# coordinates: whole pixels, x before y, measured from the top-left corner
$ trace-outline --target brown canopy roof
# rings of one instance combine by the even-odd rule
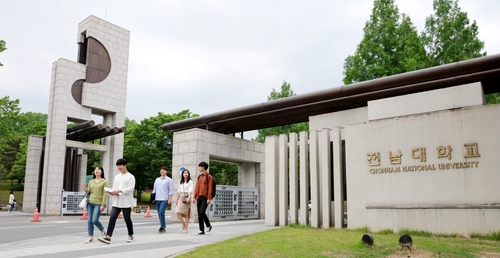
[[[88,142],[93,140],[100,139],[117,134],[125,132],[127,128],[123,127],[120,128],[116,127],[110,128],[109,126],[105,126],[101,124],[94,125],[96,123],[92,120],[87,121],[74,126],[67,129],[66,140],[72,140],[82,142]]]
[[[199,128],[221,133],[228,134],[302,122],[307,122],[310,116],[367,106],[368,101],[442,88],[481,81],[485,94],[500,92],[500,54],[499,54],[469,60],[377,79],[313,92],[234,109],[224,111],[194,118],[163,124],[161,128],[167,131],[179,131],[194,128]]]

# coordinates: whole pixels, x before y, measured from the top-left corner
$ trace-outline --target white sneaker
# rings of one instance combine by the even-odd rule
[[[133,242],[134,241],[134,237],[131,235],[129,236],[128,237],[127,242]]]
[[[85,244],[92,243],[93,239],[94,238],[90,238],[88,239],[84,242]]]
[[[101,231],[101,235],[103,238],[106,237],[106,230],[102,230],[104,231]]]

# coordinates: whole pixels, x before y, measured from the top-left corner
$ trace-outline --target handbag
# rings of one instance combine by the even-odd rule
[[[79,205],[80,208],[85,209],[87,207],[88,197],[90,196],[86,195],[85,195],[83,199],[81,201]]]
[[[182,203],[186,203],[185,204],[190,202],[189,197],[189,193],[185,192],[185,184],[181,184],[183,185],[183,189],[184,195],[182,198]]]
[[[184,195],[182,199],[182,203],[189,203],[189,199],[188,201],[189,197],[189,194],[188,193],[184,193]]]

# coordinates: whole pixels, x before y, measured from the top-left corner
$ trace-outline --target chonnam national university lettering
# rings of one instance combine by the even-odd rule
[[[461,169],[474,168],[478,168],[479,164],[479,161],[472,162],[458,162],[452,163],[430,164],[423,165],[405,166],[389,167],[373,168],[369,170],[370,174],[396,173],[405,172],[431,171],[436,170],[446,170]]]

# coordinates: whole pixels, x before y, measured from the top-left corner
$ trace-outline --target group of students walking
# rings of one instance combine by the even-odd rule
[[[131,219],[131,213],[134,202],[133,194],[135,187],[135,178],[127,169],[127,161],[124,159],[118,159],[116,163],[117,168],[120,173],[115,176],[112,188],[108,188],[108,183],[105,178],[103,168],[99,166],[94,169],[93,179],[89,181],[87,186],[84,182],[82,186],[85,192],[90,195],[87,206],[88,218],[88,233],[89,237],[84,243],[90,243],[94,241],[94,226],[102,233],[98,240],[103,243],[110,244],[117,219],[121,211],[126,224],[128,233],[127,242],[134,242],[133,223]],[[208,172],[208,163],[204,162],[199,162],[199,169],[200,174],[195,187],[189,170],[181,168],[181,178],[177,188],[178,192],[176,200],[176,211],[177,217],[182,225],[180,232],[183,234],[188,233],[188,229],[191,211],[191,203],[196,203],[198,215],[199,227],[199,232],[195,235],[203,235],[213,229],[206,213],[209,204],[211,203],[213,180],[212,176]],[[167,176],[168,168],[164,166],[160,170],[160,177],[156,178],[153,188],[151,201],[156,204],[160,226],[158,233],[161,234],[166,232],[165,212],[168,205],[171,205],[174,191],[173,184],[173,180]],[[107,231],[99,220],[101,214],[106,208],[108,193],[110,196],[110,203],[112,206]],[[205,225],[207,229],[205,232]]]
[[[108,188],[108,184],[104,176],[104,169],[99,166],[95,168],[93,179],[89,181],[89,185],[81,184],[86,193],[90,195],[88,199],[87,209],[88,213],[88,233],[89,237],[84,243],[89,243],[93,242],[94,226],[98,228],[102,235],[98,239],[102,243],[110,244],[118,215],[122,213],[127,227],[128,233],[127,243],[134,241],[133,230],[133,224],[131,218],[131,211],[134,204],[134,200],[133,195],[135,187],[135,178],[127,169],[127,161],[124,159],[117,159],[116,166],[120,173],[115,176],[112,188]],[[99,220],[100,215],[106,208],[108,193],[110,196],[110,202],[112,206],[107,230],[105,230],[102,224]]]

